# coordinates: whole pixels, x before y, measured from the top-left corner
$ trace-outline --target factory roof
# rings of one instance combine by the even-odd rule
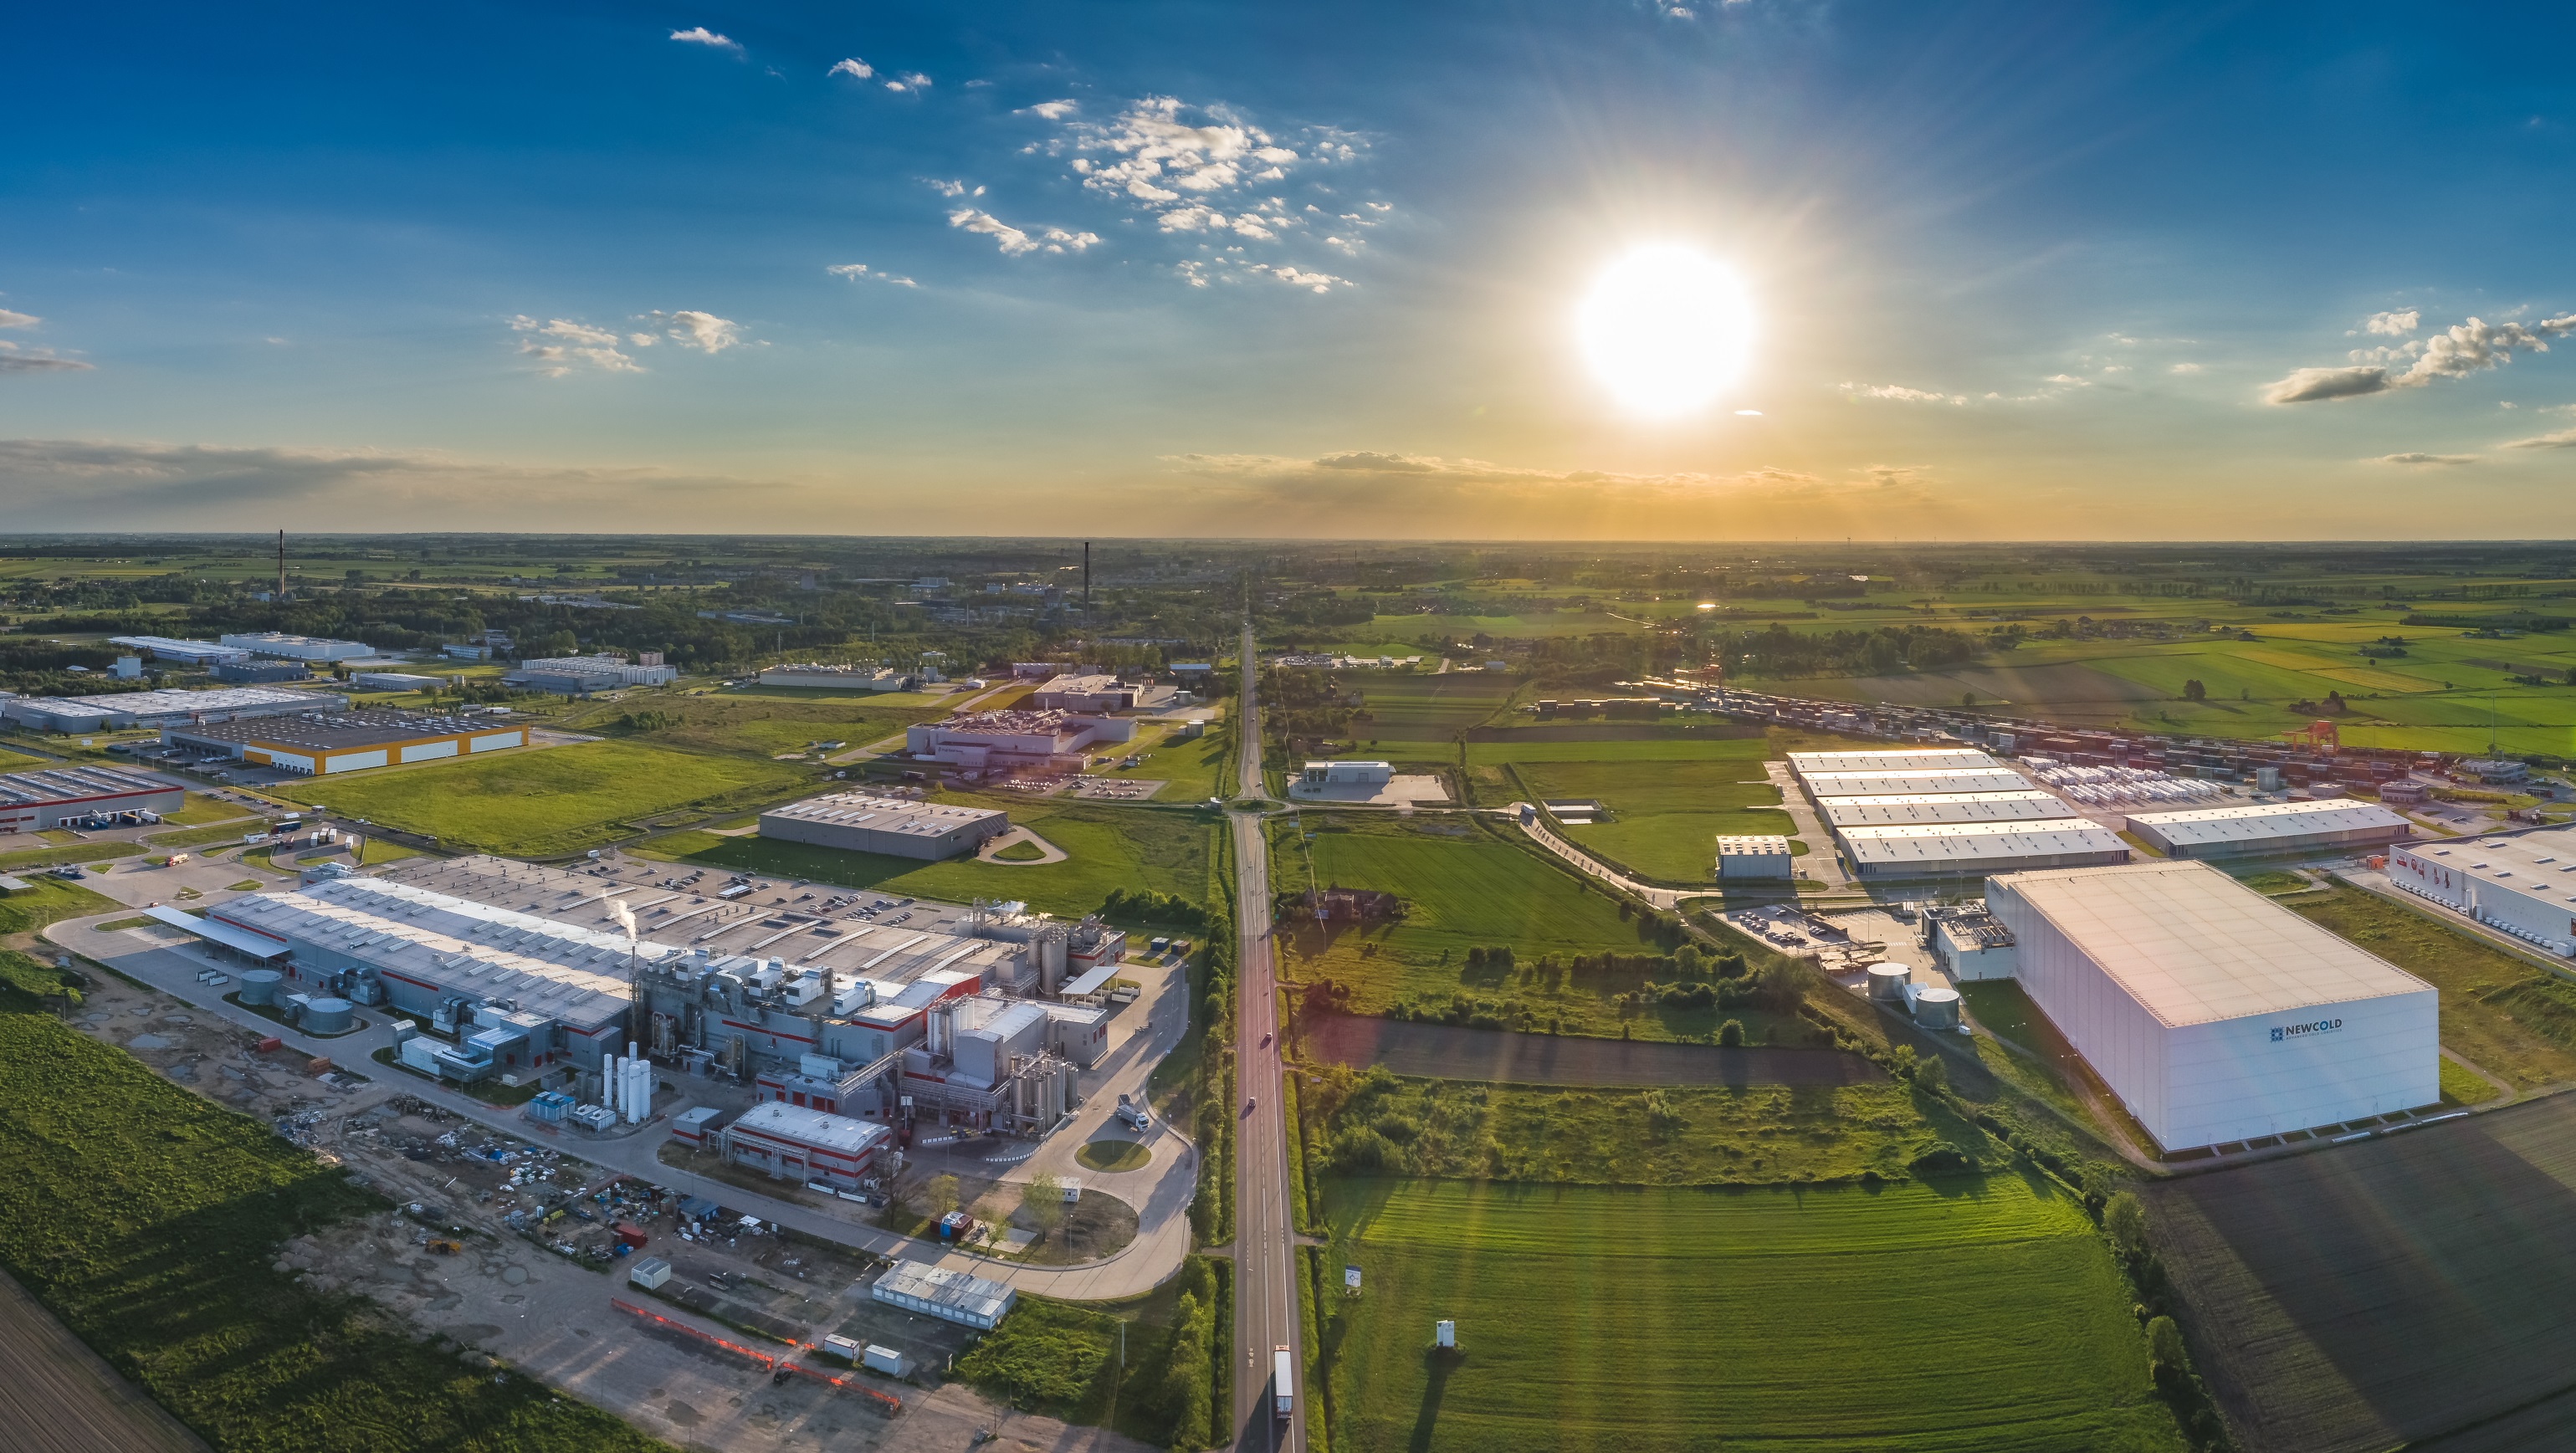
[[[2494,838],[2441,840],[2407,845],[2408,852],[2429,862],[2437,860],[2442,868],[2488,880],[2505,880],[2510,886],[2535,895],[2576,895],[2576,830],[2561,828]]]
[[[1060,733],[1073,729],[1073,714],[1060,710],[1003,709],[964,714],[925,724],[948,736],[1048,734]]]
[[[1981,750],[1966,748],[1921,748],[1907,749],[1791,752],[1786,757],[1792,769],[1803,777],[1821,773],[1926,770],[1965,770],[1997,766],[1995,759]]]
[[[286,953],[290,945],[215,919],[199,917],[167,905],[154,905],[146,910],[146,917],[261,959],[275,958]]]
[[[108,644],[139,649],[161,658],[177,660],[223,660],[238,659],[251,653],[245,648],[220,645],[215,642],[144,635],[109,636]]]
[[[344,712],[272,716],[179,728],[186,736],[226,742],[266,744],[315,750],[329,750],[382,745],[485,731],[520,729],[488,719],[434,716],[387,710],[353,710]]]
[[[913,836],[939,837],[965,826],[1007,817],[1003,810],[947,805],[855,792],[827,794],[768,810],[761,817],[821,823]]]
[[[529,659],[520,663],[517,672],[541,672],[555,674],[604,674],[644,668],[635,668],[622,656],[611,652],[585,656]]]
[[[1820,798],[1816,806],[1827,824],[1834,828],[1975,822],[2025,821],[2069,818],[2078,816],[2063,800],[2048,792],[2031,789],[2014,791],[1890,794]]]
[[[1784,835],[1721,835],[1716,838],[1717,850],[1720,855],[1746,854],[1761,855],[1784,855],[1790,852],[1789,839]]]
[[[373,650],[366,643],[333,638],[313,637],[299,634],[268,631],[265,632],[227,633],[220,644],[229,646],[238,645],[256,648],[266,646],[321,647],[353,647],[363,650]]]
[[[173,784],[105,767],[65,766],[0,775],[0,805],[18,806],[43,803],[68,803],[110,796],[180,790]]]
[[[263,708],[338,709],[346,700],[338,695],[253,686],[195,690],[167,689],[60,698],[26,698],[12,704],[15,710],[59,708],[59,715],[86,715],[107,714],[139,718],[172,717]]]
[[[978,1277],[958,1268],[949,1268],[916,1261],[899,1261],[882,1274],[872,1288],[872,1294],[880,1299],[905,1298],[935,1306],[950,1314],[963,1314],[989,1326],[1007,1312],[1017,1293],[1002,1283]]]
[[[1818,772],[1801,775],[1807,790],[1816,798],[2008,792],[2030,790],[2029,780],[2010,768],[1990,765],[1975,767]]]
[[[1849,828],[1841,833],[1846,848],[1862,866],[1915,864],[1930,873],[1998,860],[2126,850],[2126,846],[2112,830],[2081,818],[2030,822],[1985,822]]]
[[[2254,844],[2324,834],[2383,829],[2408,830],[2407,820],[2383,807],[2346,798],[2313,801],[2245,804],[2187,810],[2128,814],[2132,828],[2151,828],[2169,843],[2178,846],[2229,843]]]
[[[1997,876],[1989,887],[2008,891],[2062,934],[2162,1023],[2180,1026],[2412,993],[2431,993],[2431,986],[2204,864],[2170,861]]]
[[[1101,992],[1109,981],[1118,975],[1120,965],[1108,962],[1091,969],[1063,985],[1060,992],[1066,997],[1095,994]]]
[[[767,1101],[757,1104],[730,1123],[729,1129],[747,1131],[783,1138],[853,1156],[864,1154],[893,1137],[891,1129],[881,1124],[844,1117],[777,1101]]]

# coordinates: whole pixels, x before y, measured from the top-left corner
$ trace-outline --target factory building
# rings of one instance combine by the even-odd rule
[[[351,672],[348,683],[355,689],[369,691],[414,692],[438,690],[449,684],[446,678],[405,673],[380,672]]]
[[[1843,854],[1856,876],[1867,880],[1929,878],[2128,863],[2133,851],[2111,830],[2083,818],[2024,822],[1945,823],[1898,827],[1856,827],[1837,832]]]
[[[907,727],[906,751],[917,760],[938,761],[976,772],[1022,769],[1076,771],[1084,765],[1082,750],[1099,743],[1132,741],[1135,730],[1134,720],[1056,711],[1001,710],[969,714]]]
[[[374,648],[363,643],[274,632],[225,634],[218,640],[221,646],[264,657],[312,662],[328,662],[365,658],[375,655]]]
[[[2342,848],[2355,849],[2396,843],[2411,836],[2411,826],[2404,817],[2381,806],[2346,798],[2245,804],[2209,808],[2128,815],[2128,826],[2142,841],[2173,858],[2189,858],[2254,853],[2284,853]]]
[[[1006,1284],[974,1276],[960,1268],[945,1268],[921,1261],[898,1261],[879,1276],[869,1289],[874,1300],[979,1330],[992,1330],[1016,1303],[1016,1290]]]
[[[1791,752],[1786,757],[1792,771],[1803,780],[1814,775],[1883,771],[1962,771],[1992,768],[1998,765],[1993,757],[1978,749],[1909,748],[1905,749]]]
[[[228,721],[248,718],[346,709],[347,697],[333,693],[285,690],[267,687],[230,687],[199,690],[167,689],[82,697],[16,697],[3,703],[8,718],[39,731],[73,732]]]
[[[730,1162],[761,1170],[774,1177],[808,1182],[820,1180],[842,1189],[854,1189],[877,1173],[878,1154],[892,1144],[893,1132],[885,1125],[774,1102],[765,1102],[752,1107],[718,1132],[722,1155]]]
[[[139,812],[165,814],[178,811],[184,804],[184,789],[152,778],[104,767],[67,766],[0,775],[0,833],[41,831],[66,823]]]
[[[1308,761],[1302,766],[1297,785],[1310,789],[1349,786],[1385,787],[1394,777],[1392,764],[1382,761]]]
[[[313,672],[305,663],[290,661],[260,660],[246,655],[213,665],[209,670],[213,679],[234,685],[264,685],[313,680]]]
[[[1721,835],[1716,840],[1716,870],[1719,881],[1760,880],[1786,881],[1793,877],[1793,855],[1789,839],[1782,835]]]
[[[1826,799],[1881,796],[2014,793],[2032,790],[2031,781],[2009,768],[1993,765],[1976,767],[1819,772],[1800,776],[1800,782],[1809,797],[1821,803]]]
[[[1986,906],[2016,942],[2016,975],[2029,995],[2158,1144],[2169,1151],[2333,1126],[2435,1104],[2439,1101],[2437,999],[2434,988],[2201,863],[2155,861],[2116,868],[2004,875],[1988,881]]]
[[[135,651],[148,658],[193,667],[203,668],[241,660],[250,654],[248,649],[211,642],[144,635],[109,637],[107,643]]]
[[[914,691],[920,683],[920,678],[877,666],[859,666],[801,662],[764,668],[757,677],[761,685],[813,689],[876,692]]]
[[[1123,684],[1114,674],[1099,673],[1055,676],[1029,695],[1030,707],[1089,714],[1106,714],[1128,710],[1151,710],[1170,704],[1178,694],[1171,686]]]
[[[1953,793],[1894,794],[1820,798],[1815,806],[1826,825],[1837,833],[1846,828],[1907,826],[1938,823],[2023,822],[2073,818],[2077,816],[2061,798],[2044,791],[2029,789],[2017,791]]]
[[[2554,829],[2495,838],[2457,839],[2395,845],[2387,856],[2385,877],[2393,885],[2562,957],[2576,957],[2576,830]]]
[[[766,811],[759,816],[759,836],[839,849],[937,861],[974,852],[988,840],[1011,829],[1006,811],[938,804],[857,792],[843,792],[820,796]]]
[[[315,776],[480,754],[525,745],[526,729],[482,719],[428,716],[389,710],[358,710],[305,716],[271,717],[195,726],[163,727],[161,743],[211,759],[229,759]]]
[[[648,662],[630,664],[624,657],[611,651],[583,657],[547,658],[525,661],[502,678],[505,684],[525,689],[570,696],[629,687],[662,685],[677,679],[677,669],[660,663],[658,656]]]

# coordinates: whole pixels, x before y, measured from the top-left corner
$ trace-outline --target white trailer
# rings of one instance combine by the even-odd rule
[[[1284,1421],[1292,1417],[1294,1409],[1294,1394],[1295,1372],[1290,1348],[1284,1345],[1276,1345],[1274,1351],[1274,1409],[1277,1419]]]

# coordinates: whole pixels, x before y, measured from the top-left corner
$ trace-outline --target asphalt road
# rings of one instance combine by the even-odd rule
[[[1281,1086],[1282,1080],[1266,842],[1259,813],[1230,814],[1237,871],[1237,916],[1241,934],[1239,964],[1235,1266],[1236,1347],[1235,1448],[1251,1453],[1304,1449],[1307,1400],[1302,1386],[1292,1388],[1294,1414],[1285,1422],[1274,1417],[1273,1349],[1286,1345],[1302,1382],[1303,1359]],[[1261,737],[1254,693],[1254,642],[1248,625],[1242,640],[1241,754],[1239,792],[1246,797],[1265,797],[1260,767]]]

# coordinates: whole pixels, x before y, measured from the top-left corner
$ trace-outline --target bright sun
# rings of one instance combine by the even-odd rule
[[[1597,379],[1628,410],[1648,417],[1671,417],[1703,409],[1743,373],[1755,329],[1751,303],[1739,278],[1719,262],[1685,246],[1656,244],[1628,253],[1601,275],[1577,311],[1577,338],[1585,361]]]

